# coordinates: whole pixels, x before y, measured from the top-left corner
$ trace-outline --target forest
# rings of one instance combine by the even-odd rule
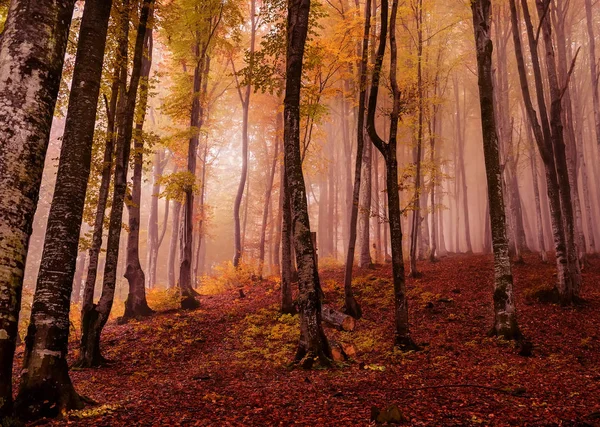
[[[600,35],[599,0],[32,0],[0,0],[0,426],[74,425],[79,426],[600,426],[600,213],[600,61],[595,37]]]

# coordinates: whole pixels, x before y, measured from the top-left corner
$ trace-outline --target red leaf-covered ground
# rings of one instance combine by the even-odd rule
[[[358,349],[357,359],[328,370],[287,369],[298,337],[297,318],[277,314],[278,285],[269,281],[245,287],[246,298],[240,299],[238,289],[231,289],[220,295],[202,297],[202,308],[198,311],[160,313],[144,321],[106,327],[103,337],[104,354],[115,363],[104,368],[70,372],[77,390],[100,404],[70,416],[68,424],[114,426],[153,426],[157,425],[246,426],[296,425],[313,426],[370,426],[371,406],[383,408],[396,404],[407,420],[404,425],[427,426],[513,425],[518,426],[577,426],[600,425],[600,346],[599,342],[600,308],[600,260],[594,258],[584,272],[583,307],[566,308],[530,300],[531,291],[553,283],[553,264],[541,264],[534,255],[526,256],[526,263],[514,267],[519,320],[523,332],[533,343],[533,357],[520,357],[513,344],[486,336],[491,324],[492,258],[481,255],[450,256],[436,263],[421,262],[422,278],[408,280],[412,336],[425,350],[407,355],[393,350],[392,301],[389,265],[356,271],[356,295],[365,315],[352,333],[327,330],[329,337],[338,342],[354,343]],[[331,269],[321,275],[328,303],[341,308],[341,269]],[[52,422],[64,426],[65,420]]]

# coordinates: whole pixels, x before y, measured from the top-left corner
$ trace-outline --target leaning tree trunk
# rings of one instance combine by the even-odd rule
[[[494,265],[495,275],[493,299],[495,316],[493,330],[494,334],[505,339],[516,339],[521,338],[517,322],[513,291],[513,279],[511,269],[506,232],[506,225],[497,131],[494,113],[494,93],[492,74],[492,42],[490,38],[490,16],[491,4],[490,0],[473,0],[471,4],[476,47],[478,70],[478,81],[480,100],[483,143],[488,191],[488,198],[494,256]]]
[[[148,101],[149,79],[152,62],[153,41],[152,34],[152,24],[148,25],[146,32],[145,44],[140,77],[140,93],[137,108],[137,116],[134,135],[133,171],[131,196],[128,205],[128,211],[129,229],[127,241],[126,268],[124,275],[128,282],[129,286],[128,296],[125,305],[124,318],[131,318],[150,315],[154,312],[147,304],[145,289],[145,274],[141,266],[139,255],[139,243],[143,162],[144,142],[143,129]],[[153,14],[152,10],[148,19],[152,22]]]
[[[107,127],[100,186],[98,192],[98,199],[94,221],[92,240],[89,252],[89,260],[83,294],[81,313],[81,319],[87,319],[90,313],[94,308],[94,297],[98,266],[102,243],[106,207],[108,202],[113,162],[113,156],[117,130],[115,121],[122,76],[122,63],[126,60],[128,47],[129,22],[128,15],[122,14],[120,18],[121,32],[117,44],[117,53],[114,62],[114,70],[112,78],[110,101],[105,97],[107,120]],[[84,344],[83,339],[84,333],[88,330],[83,321],[81,327],[82,345]]]
[[[142,62],[146,29],[150,11],[154,4],[154,0],[144,0],[141,11],[135,45],[133,63],[129,88],[125,89],[125,81],[127,74],[125,67],[126,61],[122,66],[121,74],[119,107],[117,117],[119,132],[116,145],[116,159],[112,205],[109,227],[102,291],[99,303],[82,318],[82,333],[79,366],[84,367],[96,366],[101,364],[104,360],[100,352],[100,338],[102,330],[107,321],[113,304],[117,277],[117,269],[124,202],[127,186],[127,174],[133,129],[134,113]],[[130,8],[126,7],[123,12],[123,16],[128,16]],[[123,22],[129,21],[126,17]]]
[[[369,96],[366,128],[372,142],[381,153],[385,159],[389,225],[392,254],[392,270],[394,289],[394,305],[395,329],[394,344],[403,350],[413,350],[418,349],[410,335],[408,317],[408,312],[402,242],[401,216],[398,179],[398,170],[396,154],[397,148],[397,130],[400,112],[400,93],[397,82],[397,50],[395,28],[398,5],[398,0],[393,0],[390,24],[390,83],[393,99],[393,106],[390,117],[389,142],[384,142],[378,134],[375,125],[375,118],[382,63],[386,48],[388,13],[388,0],[381,0],[381,12],[379,46],[375,58],[372,81]]]
[[[324,365],[330,365],[331,351],[321,323],[321,288],[316,263],[315,249],[312,242],[307,204],[307,197],[302,168],[300,144],[300,98],[302,67],[309,20],[310,0],[288,0],[286,72],[284,107],[284,143],[285,167],[290,199],[295,250],[298,268],[300,323],[301,335],[295,360],[305,367],[311,367],[315,361]]]
[[[12,370],[14,353],[18,332],[18,321],[24,272],[32,225],[37,203],[56,99],[58,93],[74,0],[47,1],[12,0],[0,42],[0,162],[0,193],[3,197],[0,201],[0,281],[0,420],[12,414]]]
[[[28,331],[20,389],[15,405],[17,414],[25,419],[35,419],[62,414],[71,409],[79,408],[83,405],[72,385],[68,372],[67,362],[70,302],[86,191],[91,165],[92,146],[105,46],[111,2],[89,1],[85,6],[81,26],[68,109],[54,194],[49,214],[43,251]],[[63,19],[69,21],[73,2],[63,2]],[[64,36],[50,33],[41,33],[37,36],[53,40]],[[57,12],[48,9],[45,13]],[[60,77],[60,67],[56,71]],[[62,65],[62,56],[58,62]]]
[[[357,232],[357,224],[359,205],[359,200],[361,185],[361,169],[363,161],[365,128],[364,124],[365,114],[367,70],[368,50],[368,36],[370,32],[370,19],[371,11],[370,0],[365,3],[365,18],[362,49],[362,55],[360,65],[360,87],[358,111],[357,140],[357,151],[355,167],[355,175],[350,219],[349,240],[345,269],[344,284],[344,296],[345,301],[344,312],[356,319],[362,318],[362,311],[360,306],[353,295],[352,286],[352,271],[353,267]],[[364,225],[368,234],[369,225],[368,218]]]

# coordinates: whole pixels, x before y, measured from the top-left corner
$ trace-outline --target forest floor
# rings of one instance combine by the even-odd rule
[[[102,342],[104,354],[114,363],[98,369],[70,371],[76,390],[100,403],[69,416],[68,424],[82,426],[172,426],[189,425],[212,426],[369,426],[372,405],[383,409],[396,404],[409,426],[554,426],[600,426],[600,259],[593,259],[584,272],[584,305],[571,309],[532,300],[533,292],[553,283],[554,264],[541,264],[534,255],[525,256],[525,264],[514,266],[518,313],[521,329],[534,346],[532,357],[522,357],[511,343],[486,336],[492,320],[492,256],[456,254],[435,263],[421,262],[422,278],[408,280],[412,336],[425,350],[414,353],[403,353],[393,350],[393,304],[389,265],[356,270],[355,292],[364,314],[354,332],[340,332],[327,328],[328,337],[338,342],[352,343],[359,349],[355,359],[326,370],[289,369],[298,337],[297,317],[277,314],[279,286],[275,281],[245,285],[243,299],[234,287],[218,295],[202,296],[202,308],[194,312],[174,311],[159,313],[150,318],[121,325],[111,322],[106,326]],[[327,302],[337,308],[342,306],[342,268],[330,268],[321,275]],[[23,347],[15,364],[20,367]],[[65,425],[65,421],[49,421],[54,425]]]

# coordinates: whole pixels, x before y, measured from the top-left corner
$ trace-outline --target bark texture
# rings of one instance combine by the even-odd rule
[[[134,50],[133,67],[128,89],[125,83],[127,72],[124,68],[126,61],[121,65],[120,92],[119,106],[117,115],[118,129],[113,195],[102,290],[101,296],[97,304],[89,311],[85,312],[82,321],[82,334],[80,352],[79,367],[86,367],[96,366],[104,362],[100,352],[100,335],[107,321],[113,304],[117,277],[117,269],[124,202],[127,185],[127,174],[133,129],[134,114],[142,63],[146,28],[151,9],[154,4],[154,0],[144,0],[140,15]],[[129,7],[124,7],[123,12],[123,22],[128,22]]]
[[[131,318],[150,315],[154,312],[147,304],[145,291],[146,283],[146,276],[141,266],[139,254],[139,243],[141,208],[141,201],[144,145],[143,129],[148,101],[149,79],[152,62],[153,39],[152,34],[152,22],[153,14],[151,10],[144,45],[144,55],[141,66],[139,90],[140,91],[137,108],[137,115],[135,129],[133,136],[134,142],[132,188],[128,205],[128,215],[129,229],[127,240],[126,269],[124,275],[129,285],[129,291],[125,306],[124,318]]]
[[[82,407],[81,402],[70,381],[66,358],[68,347],[70,298],[72,291],[84,202],[90,170],[92,145],[107,29],[111,2],[89,1],[85,6],[81,26],[70,97],[55,189],[47,223],[44,246],[28,330],[20,389],[15,408],[18,415],[24,418],[31,419],[62,414],[67,410]],[[48,33],[45,37],[52,38],[57,36]],[[73,12],[72,7],[63,13]]]
[[[390,119],[389,139],[386,143],[378,134],[375,125],[375,115],[377,107],[378,92],[383,60],[386,48],[388,13],[388,0],[381,0],[381,12],[379,46],[375,57],[372,81],[369,95],[367,119],[366,127],[371,141],[384,157],[386,168],[387,199],[390,237],[392,256],[392,269],[394,292],[394,309],[395,325],[394,344],[403,350],[413,350],[418,349],[410,335],[408,317],[408,306],[403,255],[401,217],[399,194],[397,154],[397,131],[400,112],[400,92],[398,86],[396,74],[397,60],[397,49],[395,28],[398,5],[398,0],[393,0],[390,21],[390,83],[392,91],[393,103]]]
[[[286,174],[291,207],[292,225],[298,273],[300,324],[301,334],[295,360],[308,368],[315,362],[325,365],[330,365],[331,350],[322,326],[321,313],[321,288],[316,263],[315,250],[311,236],[306,191],[303,174],[300,145],[300,95],[303,59],[309,20],[310,0],[288,0],[287,31],[286,74],[284,107],[284,149]]]
[[[494,269],[495,275],[493,299],[495,316],[493,330],[494,334],[505,339],[516,339],[520,338],[513,292],[513,280],[508,249],[508,240],[506,234],[506,223],[497,131],[494,112],[494,93],[492,73],[492,55],[493,47],[490,35],[490,20],[491,2],[487,0],[473,0],[471,4],[476,47],[482,131],[488,193],[488,198],[494,257]]]

